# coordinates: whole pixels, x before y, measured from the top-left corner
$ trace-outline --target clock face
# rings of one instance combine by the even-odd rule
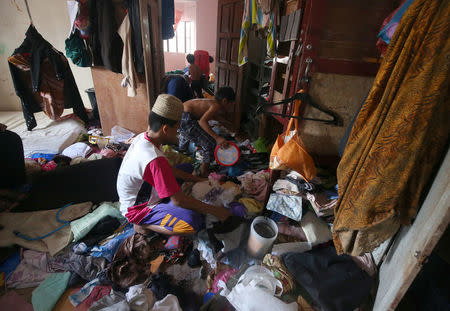
[[[215,150],[215,156],[217,163],[223,166],[231,166],[235,164],[239,159],[240,155],[240,151],[238,147],[238,146],[233,143],[229,142],[228,144],[229,144],[227,148],[226,149],[220,146],[217,146]]]

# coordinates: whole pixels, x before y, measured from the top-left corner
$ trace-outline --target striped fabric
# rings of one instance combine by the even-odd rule
[[[263,33],[267,36],[267,55],[272,58],[275,54],[276,43],[275,28],[275,22],[277,15],[277,5],[275,5],[273,10],[268,14],[264,14],[261,9],[257,5],[257,0],[246,0],[245,3],[240,39],[238,61],[239,67],[248,62],[247,54],[248,56],[248,41],[249,31],[253,29]]]

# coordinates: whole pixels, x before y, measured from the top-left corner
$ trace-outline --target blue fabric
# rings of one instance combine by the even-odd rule
[[[193,92],[191,88],[186,81],[183,76],[179,75],[176,75],[172,77],[167,85],[167,94],[173,95],[179,99],[183,102],[193,99]]]
[[[39,153],[34,153],[36,154],[32,154],[31,157],[32,159],[43,158],[47,160],[47,161],[51,161],[55,156],[56,154]]]
[[[406,11],[410,5],[411,5],[414,0],[406,0],[404,4],[397,11],[389,22],[389,23],[385,25],[381,31],[379,32],[378,37],[388,44],[390,44],[391,38],[389,34],[389,30],[394,24],[398,24]]]
[[[5,280],[7,280],[11,274],[12,274],[19,264],[20,262],[20,252],[18,249],[17,251],[5,260],[0,266],[0,272],[5,272]]]
[[[115,237],[109,241],[104,245],[99,247],[94,247],[91,249],[91,253],[90,255],[94,257],[103,257],[110,262],[111,262],[117,250],[123,241],[128,237],[134,234],[135,232],[132,224],[128,224],[124,229],[123,233]]]

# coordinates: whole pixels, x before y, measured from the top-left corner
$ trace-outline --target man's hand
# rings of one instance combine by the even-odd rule
[[[226,149],[230,146],[229,145],[226,139],[220,136],[216,139],[217,145],[219,145],[223,148]]]
[[[6,130],[7,126],[7,125],[0,123],[0,132],[4,132]]]

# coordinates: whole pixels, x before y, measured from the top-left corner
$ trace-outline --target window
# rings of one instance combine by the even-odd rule
[[[168,40],[164,40],[164,52],[181,53],[192,53],[196,49],[193,45],[192,39],[194,30],[193,21],[180,21],[178,24],[177,29],[173,38]]]

